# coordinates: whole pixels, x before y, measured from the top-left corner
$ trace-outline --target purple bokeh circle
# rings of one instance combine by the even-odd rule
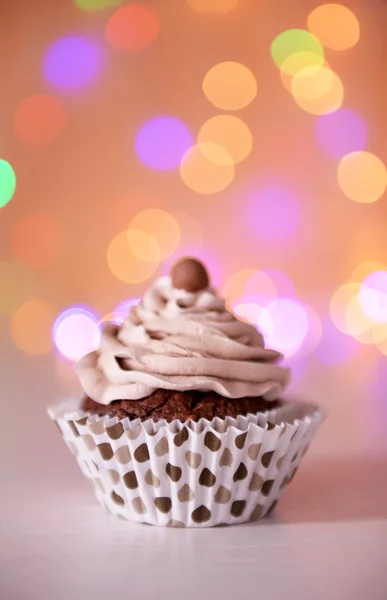
[[[265,274],[271,279],[277,290],[278,296],[287,297],[295,297],[295,290],[294,285],[289,276],[283,272],[277,269],[269,268],[265,268],[261,270]]]
[[[97,46],[82,37],[70,36],[58,40],[51,46],[46,54],[44,61],[44,74],[49,83],[61,89],[75,89],[89,84],[97,75],[101,65],[101,55]]]
[[[362,283],[359,295],[359,299],[363,310],[368,317],[378,323],[387,323],[387,271],[378,270],[371,273],[366,277]]]
[[[316,119],[315,128],[315,138],[317,143],[326,154],[335,158],[341,158],[347,154],[365,149],[368,133],[366,121],[354,111],[346,108],[341,108],[332,113],[320,116]]]
[[[291,238],[297,231],[299,227],[301,214],[299,203],[293,194],[286,189],[281,187],[268,186],[262,188],[255,194],[250,202],[249,209],[249,220],[254,231],[259,237],[266,240],[279,241]]]
[[[322,318],[322,336],[315,353],[317,359],[321,362],[328,365],[335,365],[347,362],[356,355],[359,349],[359,346],[357,342],[353,337],[345,335],[337,329],[329,316]]]
[[[175,117],[167,116],[159,116],[145,123],[141,128],[137,134],[135,142],[135,148],[137,155],[142,162],[153,169],[160,170],[170,170],[178,167],[184,155],[192,145],[193,139],[190,132],[184,123]]]

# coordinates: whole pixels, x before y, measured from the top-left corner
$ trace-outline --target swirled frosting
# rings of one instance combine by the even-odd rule
[[[225,301],[210,287],[195,293],[173,288],[170,276],[160,278],[145,294],[143,300],[133,309],[121,326],[109,323],[103,327],[100,348],[82,358],[77,365],[77,373],[86,394],[97,402],[107,405],[116,400],[137,400],[148,396],[160,388],[179,391],[197,390],[212,391],[229,398],[260,396],[270,401],[278,398],[289,381],[290,372],[276,363],[283,357],[278,352],[265,348],[262,336],[253,325],[241,321],[225,308]]]

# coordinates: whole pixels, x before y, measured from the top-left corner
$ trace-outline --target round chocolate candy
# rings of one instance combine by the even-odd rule
[[[188,257],[178,260],[172,267],[170,272],[173,287],[177,289],[183,289],[188,292],[195,293],[205,289],[209,284],[209,277],[205,267],[198,259]]]

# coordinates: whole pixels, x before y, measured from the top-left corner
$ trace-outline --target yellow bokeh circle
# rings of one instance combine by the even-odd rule
[[[343,86],[339,77],[330,68],[326,67],[312,66],[301,70],[293,77],[291,85],[292,95],[298,106],[307,112],[318,115],[328,114],[335,111],[342,105],[344,94]]]
[[[357,151],[343,157],[338,166],[337,176],[339,185],[343,193],[352,200],[359,203],[372,203],[380,199],[387,187],[387,169],[383,162],[375,155],[366,151]]]
[[[383,271],[387,270],[387,266],[385,264],[378,262],[369,262],[363,263],[356,267],[353,272],[351,277],[351,281],[357,282],[361,283],[366,277],[375,271]]]
[[[257,82],[252,72],[243,64],[236,62],[229,61],[216,64],[210,69],[205,76],[203,82],[203,91],[209,101],[218,108],[225,110],[237,110],[243,108],[251,103],[257,95]]]
[[[289,56],[284,62],[280,70],[280,78],[286,90],[292,94],[292,82],[294,77],[304,69],[311,68],[318,69],[323,67],[330,69],[329,64],[319,55],[308,52],[301,52]]]
[[[352,281],[338,288],[331,298],[330,307],[330,312],[331,318],[336,327],[343,333],[353,337],[362,344],[377,344],[383,342],[387,337],[387,323],[377,323],[365,314],[360,302],[359,293],[361,289],[361,284],[357,282]]]
[[[330,303],[330,315],[333,322],[337,328],[343,333],[347,335],[351,335],[351,332],[347,322],[347,310],[350,303],[354,298],[356,298],[360,290],[360,283],[350,282],[339,287],[332,296]]]
[[[223,190],[230,184],[234,177],[235,173],[234,161],[226,149],[217,144],[211,143],[199,143],[189,149],[182,159],[180,167],[180,175],[187,187],[196,192],[202,194],[214,194]]]
[[[198,139],[199,143],[213,143],[225,149],[231,157],[234,163],[238,163],[244,160],[250,154],[253,144],[253,137],[249,128],[244,121],[237,117],[232,115],[218,115],[211,118],[204,123],[199,132]]]
[[[324,63],[324,56],[310,51],[300,51],[289,55],[281,64],[280,69],[281,75],[283,74],[292,77],[304,69],[312,67],[322,67]]]
[[[23,351],[32,354],[43,354],[49,352],[52,347],[52,326],[55,320],[55,312],[49,304],[43,301],[37,300],[31,300],[24,303],[13,313],[10,323],[10,330],[11,336],[16,346]]]
[[[230,276],[227,280],[222,290],[222,296],[226,299],[226,303],[229,308],[232,308],[235,304],[242,301],[244,294],[246,285],[250,278],[256,273],[256,269],[250,268],[244,268],[237,271]]]
[[[160,249],[154,237],[148,233],[144,231],[136,229],[128,229],[126,233],[129,247],[135,256],[142,260],[149,262],[156,262],[160,261]]]
[[[377,343],[377,347],[380,352],[385,356],[387,356],[387,338],[381,342]]]
[[[179,225],[174,217],[166,211],[161,209],[147,209],[137,214],[131,221],[129,225],[128,232],[133,230],[142,232],[140,236],[137,232],[129,246],[136,246],[136,250],[135,255],[143,260],[154,262],[153,261],[166,258],[172,254],[176,249],[180,241],[180,230]],[[136,237],[137,243],[132,243]],[[157,247],[159,254],[157,253]]]
[[[375,323],[369,328],[360,333],[353,334],[353,337],[359,342],[365,345],[377,345],[383,343],[387,338],[387,324]]]
[[[354,13],[348,8],[339,4],[330,3],[319,6],[310,13],[308,19],[308,30],[317,37],[324,46],[337,51],[344,50],[352,47],[358,42],[360,35],[360,28],[358,20]]]
[[[107,250],[107,262],[110,270],[116,278],[123,282],[133,284],[142,282],[148,279],[154,274],[158,267],[159,263],[146,261],[142,260],[134,254],[129,245],[127,231],[123,231],[115,236],[111,241]]]
[[[348,302],[345,312],[345,320],[346,324],[349,334],[355,337],[360,336],[372,330],[374,323],[364,312],[360,303],[358,294]]]

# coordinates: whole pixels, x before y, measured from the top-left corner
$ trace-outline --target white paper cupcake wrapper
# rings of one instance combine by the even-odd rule
[[[149,419],[145,421],[102,417],[75,410],[66,401],[65,405],[49,408],[49,416],[58,424],[67,445],[75,457],[84,475],[93,481],[97,498],[111,512],[130,520],[161,526],[200,527],[236,524],[263,517],[270,512],[293,477],[324,415],[317,407],[302,402],[289,402],[279,408],[267,412],[233,418],[180,422],[153,421]]]

